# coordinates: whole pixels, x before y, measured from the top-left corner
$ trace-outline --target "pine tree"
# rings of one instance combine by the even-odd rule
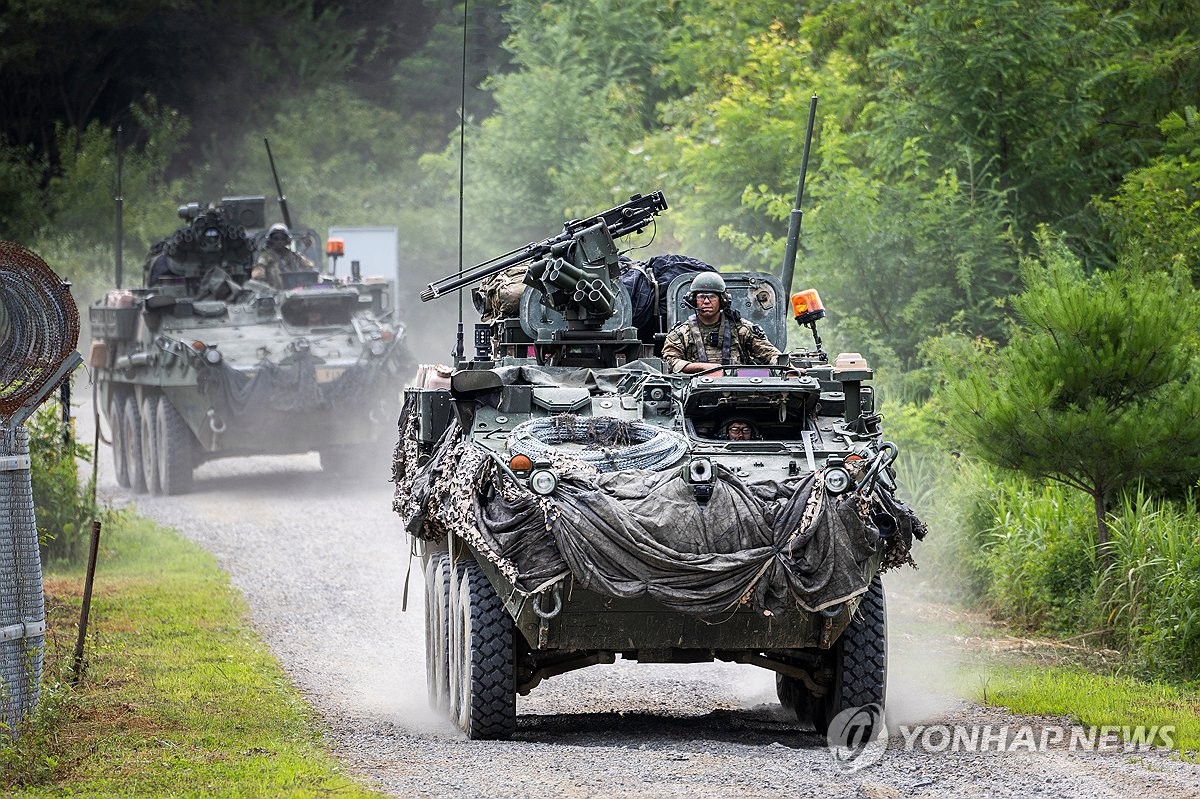
[[[962,377],[951,382],[948,391],[951,424],[965,439],[967,447],[989,462],[1078,489],[1092,497],[1096,516],[1099,562],[1107,564],[1108,510],[1117,493],[1132,482],[1194,479],[1200,460],[1200,375],[1196,374],[1200,306],[1186,274],[1114,272],[1085,277],[1077,259],[1058,245],[1042,239],[1042,257],[1024,263],[1025,291],[1013,300],[1018,317],[1009,345],[993,353],[983,353]]]

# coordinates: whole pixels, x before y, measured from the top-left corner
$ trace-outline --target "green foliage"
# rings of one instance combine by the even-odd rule
[[[995,340],[1004,336],[1003,309],[996,301],[1015,280],[1017,260],[1001,193],[988,185],[960,182],[954,170],[932,175],[928,156],[911,140],[903,152],[905,177],[884,183],[870,171],[850,164],[853,140],[826,127],[821,151],[822,163],[839,165],[813,189],[816,206],[809,218],[810,255],[798,270],[808,282],[818,284],[829,296],[826,304],[838,310],[839,330],[877,358],[893,353],[900,366],[913,368],[922,341],[942,329],[963,329]],[[963,170],[975,180],[986,179],[965,164]]]
[[[228,174],[212,174],[199,191],[206,198],[243,193],[262,193],[274,198],[275,189],[262,139],[268,138],[294,220],[319,228],[329,225],[370,225],[392,217],[398,208],[412,204],[407,189],[419,179],[415,162],[423,144],[401,114],[376,107],[345,87],[331,86],[317,90],[303,107],[293,107],[277,115],[270,128],[246,136],[241,143],[235,168]],[[314,109],[319,109],[323,124],[313,125]]]
[[[986,577],[985,601],[1006,619],[1028,629],[1068,634],[1096,629],[1101,611],[1096,602],[1098,572],[1095,551],[1095,525],[1090,504],[1079,494],[1054,485],[1039,485],[1025,477],[1007,478],[981,471],[977,476],[985,479],[977,496],[988,504],[976,512],[976,518],[993,520],[991,526],[980,531],[984,541],[976,564]]]
[[[1109,517],[1110,543],[1102,549],[1096,546],[1096,528],[1090,502],[1081,494],[1060,484],[1043,482],[970,460],[939,458],[932,452],[902,446],[898,469],[903,489],[932,531],[919,553],[922,570],[936,574],[936,582],[925,588],[981,604],[1005,622],[1035,632],[1076,639],[1125,652],[1122,667],[1148,677],[1187,681],[1200,680],[1200,597],[1194,589],[1200,582],[1200,524],[1194,495],[1178,502],[1152,498],[1141,485],[1121,494]],[[1108,555],[1108,565],[1101,564],[1101,551]]]
[[[1094,202],[1116,241],[1118,256],[1122,262],[1139,271],[1149,271],[1179,267],[1190,269],[1194,283],[1200,287],[1200,115],[1194,106],[1187,106],[1182,114],[1172,112],[1160,125],[1166,140],[1163,152],[1146,166],[1128,173],[1115,196],[1109,199],[1097,198]]]
[[[20,148],[7,145],[0,138],[0,239],[14,241],[28,241],[49,219],[47,212],[40,202],[40,179],[45,167],[29,148]]]
[[[0,786],[10,790],[43,785],[52,780],[56,769],[60,766],[60,754],[57,750],[57,737],[67,717],[76,710],[77,700],[65,680],[66,674],[56,674],[52,666],[50,671],[43,670],[43,681],[40,687],[37,706],[18,726],[11,738],[6,729],[0,726]]]
[[[1194,493],[1178,504],[1153,499],[1141,488],[1125,495],[1115,511],[1112,526],[1113,564],[1105,575],[1103,585],[1109,629],[1121,648],[1132,653],[1142,673],[1180,676],[1200,681],[1200,596],[1195,589],[1200,583],[1200,520]]]
[[[496,113],[479,123],[469,125],[466,136],[467,194],[471,260],[481,260],[512,246],[512,242],[535,240],[560,227],[564,218],[594,211],[601,206],[626,199],[631,192],[655,188],[634,184],[628,177],[637,160],[627,152],[629,142],[638,140],[651,113],[657,80],[652,69],[661,28],[659,4],[648,0],[630,3],[595,0],[578,4],[513,3],[506,17],[514,32],[505,45],[521,69],[493,76],[487,84],[495,103]],[[459,151],[456,136],[440,157],[426,159],[424,164],[448,182],[458,177]]]
[[[63,440],[66,427],[61,418],[58,403],[51,402],[38,409],[27,423],[31,461],[31,472],[37,529],[45,560],[78,563],[86,556],[91,521],[96,518],[97,510],[92,503],[90,485],[80,485],[76,461],[92,462],[92,448],[75,441],[72,434],[70,447]]]
[[[50,182],[49,191],[54,229],[41,231],[41,238],[56,241],[59,249],[82,248],[92,243],[113,241],[115,228],[116,164],[115,131],[93,121],[83,130],[59,127],[57,148],[60,154],[61,170]],[[180,194],[180,182],[165,179],[170,161],[175,155],[188,128],[187,120],[175,110],[161,107],[152,96],[148,95],[129,110],[146,134],[143,142],[134,148],[123,142],[121,193],[124,199],[123,225],[126,247],[136,254],[137,264],[150,243],[172,229],[177,219],[174,198]],[[111,271],[111,249],[107,268]]]
[[[952,382],[946,396],[952,424],[977,454],[991,462],[1035,477],[1053,480],[1087,493],[1094,500],[1100,544],[1106,543],[1105,517],[1109,501],[1124,486],[1140,479],[1189,479],[1200,464],[1200,383],[1192,373],[1199,353],[1196,332],[1200,305],[1189,284],[1165,273],[1137,275],[1121,272],[1084,278],[1077,260],[1056,244],[1043,239],[1042,258],[1025,263],[1026,291],[1013,300],[1020,320],[1007,347],[980,362],[961,379]]]
[[[1126,19],[1060,0],[970,0],[938,0],[914,4],[889,45],[876,54],[892,77],[874,112],[887,115],[873,120],[877,133],[867,150],[877,161],[890,162],[905,142],[917,137],[939,167],[955,163],[965,151],[995,179],[1022,234],[1028,237],[1039,222],[1059,222],[1086,204],[1087,199],[1100,185],[1099,155],[1093,151],[1104,111],[1102,83],[1112,69],[1112,53],[1126,50],[1134,40]],[[900,175],[904,165],[897,162],[888,176]]]
[[[1180,687],[1175,675],[1167,674],[1148,681],[1118,674],[1100,673],[1093,669],[1070,665],[1050,665],[1038,663],[1017,668],[1007,666],[989,675],[981,693],[977,684],[975,699],[984,703],[1003,705],[1017,714],[1066,718],[1088,727],[1110,727],[1118,733],[1135,726],[1173,728],[1172,745],[1181,754],[1181,759],[1195,764],[1200,744],[1200,716],[1195,711],[1200,699],[1195,687]],[[1150,771],[1158,767],[1128,755],[1127,762]]]

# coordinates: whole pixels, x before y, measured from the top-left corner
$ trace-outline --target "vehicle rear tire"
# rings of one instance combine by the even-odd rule
[[[163,396],[158,399],[156,411],[156,436],[159,485],[162,493],[168,495],[178,495],[190,492],[192,488],[195,441],[191,431],[167,398]]]
[[[111,447],[115,481],[121,488],[130,488],[130,482],[126,444],[124,433],[123,404],[115,392],[109,401],[107,415],[111,438]]]
[[[457,693],[456,724],[471,739],[509,739],[515,730],[515,711],[516,697],[513,662],[514,646],[512,620],[492,586],[477,563],[471,561],[461,565],[456,581],[457,589],[451,599],[451,623],[456,630],[451,639],[459,648],[451,653],[452,675],[459,679],[451,684],[451,692]]]
[[[158,465],[157,422],[157,397],[148,396],[144,400],[140,409],[142,463],[145,484],[148,492],[155,495],[160,493],[160,485]]]
[[[142,464],[142,432],[141,417],[135,396],[129,396],[124,400],[123,423],[123,434],[126,456],[127,472],[129,480],[129,486],[135,493],[145,493],[146,486]]]
[[[776,673],[776,688],[777,696],[782,707],[796,716],[797,720],[801,722],[811,721],[812,711],[812,698],[811,693],[805,684],[799,679],[781,674]]]
[[[831,651],[834,681],[828,694],[813,702],[813,724],[819,734],[826,734],[832,720],[844,710],[875,704],[880,710],[878,718],[882,721],[886,695],[886,604],[881,578],[876,575],[851,622]],[[867,738],[872,737],[876,731],[868,730]]]
[[[441,552],[432,554],[425,568],[426,592],[425,614],[427,685],[429,704],[432,709],[446,711],[450,702],[449,659],[450,561],[447,554]]]

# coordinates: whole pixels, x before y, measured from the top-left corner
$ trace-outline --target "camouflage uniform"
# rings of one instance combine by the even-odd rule
[[[266,283],[276,289],[282,289],[282,283],[281,272],[313,271],[315,267],[309,259],[302,255],[290,250],[277,251],[267,247],[262,250],[258,256],[251,274],[252,279]]]
[[[702,325],[694,314],[671,330],[664,341],[662,357],[669,372],[679,373],[688,362],[726,363],[733,364],[775,364],[781,353],[769,340],[761,327],[741,319],[731,323],[727,314],[722,312],[717,323],[710,326]]]

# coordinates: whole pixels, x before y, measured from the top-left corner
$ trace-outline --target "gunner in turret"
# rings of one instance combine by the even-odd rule
[[[315,269],[311,261],[303,255],[290,250],[291,235],[287,226],[282,223],[276,223],[270,228],[266,241],[266,246],[259,254],[251,274],[251,278],[265,283],[276,289],[283,289],[281,273],[303,271],[311,271]]]
[[[731,309],[724,279],[716,272],[704,272],[694,278],[690,287],[689,302],[697,311],[670,331],[666,337],[662,351],[663,360],[669,372],[691,374],[729,364],[778,364],[782,353],[770,342],[762,328],[744,320]]]

